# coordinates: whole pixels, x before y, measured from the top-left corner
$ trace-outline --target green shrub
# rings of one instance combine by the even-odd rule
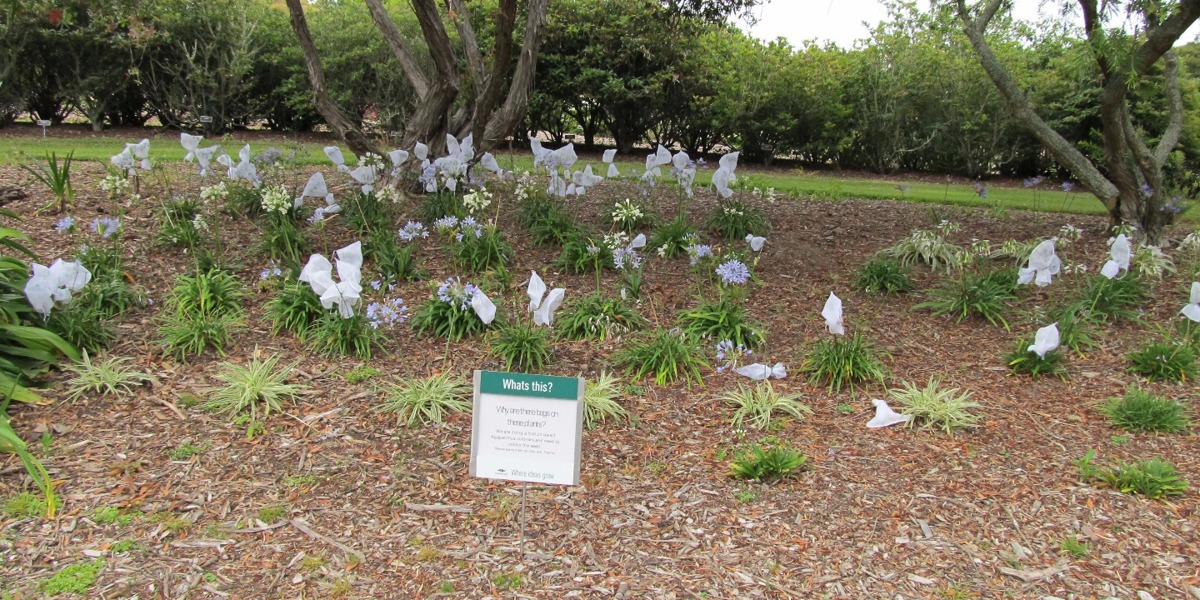
[[[412,427],[418,424],[431,422],[442,423],[447,415],[456,412],[470,412],[472,406],[469,398],[472,388],[470,384],[460,378],[446,372],[423,379],[408,379],[386,389],[384,400],[375,408],[380,411],[396,413],[398,423]]]
[[[56,596],[62,594],[85,595],[94,583],[105,564],[104,558],[98,558],[93,561],[73,564],[63,568],[42,583],[39,587],[47,596]]]
[[[769,481],[782,479],[803,468],[807,461],[807,456],[800,452],[791,448],[780,446],[765,447],[754,443],[750,448],[740,451],[733,461],[731,469],[731,475],[737,478],[754,481]]]
[[[201,354],[206,348],[212,348],[222,355],[231,338],[233,331],[242,325],[242,310],[240,301],[244,294],[241,284],[230,273],[217,269],[212,269],[191,275],[182,275],[177,278],[177,285],[168,298],[165,315],[161,316],[159,329],[166,349],[181,358],[191,354]]]
[[[1008,283],[991,274],[964,273],[959,278],[951,280],[941,286],[930,291],[931,301],[918,304],[915,308],[932,310],[935,316],[947,314],[957,317],[957,322],[961,322],[969,316],[981,316],[993,325],[998,325],[1008,329],[1008,323],[1003,315],[1007,302],[1016,298]]]
[[[314,324],[326,313],[317,295],[307,282],[287,281],[266,306],[266,313],[272,322],[272,335],[278,335],[285,331],[289,332],[304,341]]]
[[[561,202],[548,196],[543,192],[529,197],[518,205],[518,223],[528,230],[535,244],[541,245],[552,244],[563,245],[569,240],[580,235],[581,230]]]
[[[1139,315],[1139,309],[1149,298],[1148,288],[1141,279],[1131,274],[1111,279],[1097,273],[1089,279],[1076,304],[1091,317],[1101,321],[1136,319]]]
[[[969,399],[971,392],[962,392],[957,388],[940,389],[940,381],[932,377],[924,389],[904,381],[903,387],[889,390],[889,397],[899,408],[901,413],[913,417],[907,422],[910,429],[918,424],[927,429],[939,429],[950,435],[957,429],[969,429],[978,427],[980,418],[969,411],[980,406]]]
[[[745,424],[758,429],[767,429],[770,425],[772,414],[779,413],[790,415],[798,421],[813,413],[811,409],[800,402],[801,394],[784,394],[776,391],[772,382],[763,380],[752,387],[739,385],[737,390],[724,393],[719,399],[737,407],[732,418],[732,426],[740,430]]]
[[[92,313],[108,318],[122,314],[143,304],[144,298],[125,278],[123,272],[100,278],[93,276],[93,280],[77,294],[71,302],[82,314],[72,319],[79,323],[86,322]]]
[[[654,250],[661,256],[668,258],[687,253],[687,248],[692,242],[696,235],[694,230],[687,220],[686,215],[681,213],[672,220],[660,225],[653,231],[647,247]]]
[[[84,297],[77,297],[71,302],[54,310],[46,320],[45,327],[79,349],[94,352],[101,351],[116,339],[117,335],[110,315],[106,315],[103,306],[95,300],[95,294]]]
[[[636,380],[648,375],[653,375],[656,384],[662,386],[683,378],[690,388],[692,383],[703,385],[701,369],[710,367],[703,357],[698,340],[686,334],[659,329],[641,341],[634,342],[632,346],[619,355],[618,363],[625,366],[630,377]]]
[[[370,234],[364,246],[364,257],[373,263],[381,279],[386,282],[414,281],[421,278],[421,273],[417,268],[414,256],[417,246],[412,244],[401,244],[392,230],[382,229]]]
[[[501,328],[497,333],[491,343],[491,351],[503,362],[505,371],[532,372],[541,372],[548,363],[553,349],[549,340],[548,328],[536,327],[529,323],[517,323]]]
[[[746,309],[737,301],[724,295],[714,301],[703,299],[698,307],[682,312],[679,316],[678,323],[685,333],[703,339],[718,341],[729,340],[736,345],[741,345],[747,348],[756,348],[764,342],[765,338],[759,325],[748,320]]]
[[[720,200],[709,215],[707,222],[708,229],[712,231],[723,239],[733,241],[740,241],[748,235],[763,235],[768,231],[769,226],[765,217],[761,212],[742,201],[731,198]]]
[[[929,266],[935,272],[940,269],[949,270],[961,269],[967,262],[970,254],[957,245],[946,240],[943,236],[936,232],[928,230],[916,230],[908,237],[891,247],[882,251],[885,255],[897,259],[904,267],[910,267],[916,264],[923,264]]]
[[[152,382],[157,383],[157,379],[151,375],[132,369],[129,365],[131,359],[124,357],[113,357],[93,363],[86,350],[78,362],[65,369],[74,375],[67,381],[68,391],[68,401],[74,402],[86,395],[93,394],[104,396],[112,396],[122,399],[132,395],[136,388]]]
[[[1096,452],[1090,449],[1084,457],[1076,462],[1081,478],[1086,481],[1097,481],[1123,493],[1137,493],[1156,500],[1171,496],[1183,495],[1189,486],[1176,472],[1174,465],[1167,461],[1157,458],[1139,463],[1120,464],[1112,468],[1104,469],[1094,465]]]
[[[644,326],[645,322],[636,309],[625,304],[623,300],[613,297],[608,297],[598,291],[589,294],[563,309],[558,315],[556,327],[561,335],[567,339],[578,340],[590,339],[595,340],[611,338]]]
[[[1010,371],[1014,374],[1028,374],[1034,380],[1046,375],[1056,376],[1062,379],[1066,379],[1067,370],[1061,365],[1063,354],[1057,350],[1047,351],[1043,357],[1028,349],[1032,342],[1028,337],[1017,341],[1013,351],[1006,355],[1004,359]]]
[[[1196,354],[1189,346],[1170,343],[1157,342],[1148,344],[1136,351],[1130,354],[1131,370],[1136,373],[1145,377],[1150,381],[1157,381],[1162,380],[1180,383],[1196,379],[1197,375]]]
[[[248,185],[239,181],[231,181],[226,183],[227,192],[226,201],[226,210],[232,214],[253,217],[257,217],[263,213],[261,188]]]
[[[590,429],[609,419],[617,420],[628,417],[628,411],[617,402],[621,394],[619,387],[621,383],[620,379],[606,371],[601,371],[595,379],[585,380],[584,402],[585,406],[585,425]]]
[[[260,408],[264,419],[273,411],[282,412],[282,400],[296,401],[299,386],[284,383],[289,372],[297,365],[298,361],[277,370],[279,355],[264,360],[253,358],[244,366],[231,363],[221,363],[222,372],[215,376],[226,385],[208,390],[209,399],[204,408],[219,414],[235,417],[246,414],[253,420],[258,421]]]
[[[49,189],[55,196],[57,203],[57,212],[61,213],[66,211],[68,206],[72,203],[74,196],[73,188],[70,177],[74,154],[72,149],[60,164],[56,152],[50,152],[45,155],[45,165],[36,162],[31,165],[22,164],[20,167]],[[54,205],[50,204],[46,208]]]
[[[422,197],[420,212],[421,221],[432,222],[446,216],[452,216],[458,218],[468,216],[461,197],[454,193],[444,190],[440,190],[436,193],[426,194]]]
[[[836,335],[820,340],[808,354],[801,366],[800,371],[808,374],[811,382],[827,382],[830,390],[836,393],[846,386],[853,390],[855,384],[870,381],[883,382],[886,376],[886,369],[879,360],[871,344],[858,332],[851,336]]]
[[[1129,387],[1122,397],[1109,398],[1101,407],[1100,411],[1107,416],[1114,426],[1131,432],[1156,432],[1179,433],[1187,431],[1189,424],[1185,407],[1180,403],[1135,387]]]
[[[219,355],[224,356],[226,347],[230,344],[233,334],[243,326],[243,320],[239,314],[226,313],[210,314],[187,314],[183,315],[172,313],[161,317],[159,325],[159,332],[162,337],[162,343],[167,351],[182,360],[190,355],[198,355],[210,348],[216,351]]]
[[[906,269],[895,259],[882,256],[877,256],[865,263],[859,270],[854,283],[856,288],[866,293],[888,296],[911,291],[914,287]]]
[[[1096,325],[1096,318],[1079,304],[1075,303],[1067,306],[1057,312],[1051,320],[1057,322],[1060,334],[1060,345],[1073,351],[1078,355],[1082,357],[1086,351],[1096,347],[1096,343],[1093,337]]]

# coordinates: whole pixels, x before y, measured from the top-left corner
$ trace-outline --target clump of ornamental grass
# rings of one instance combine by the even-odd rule
[[[562,251],[554,264],[572,274],[596,273],[603,269],[614,269],[613,252],[599,237],[593,236],[582,230],[577,230],[562,240]]]
[[[855,384],[874,381],[882,383],[888,373],[879,359],[872,345],[859,332],[851,336],[836,335],[820,340],[807,355],[800,368],[801,372],[809,374],[809,381],[816,383],[825,382],[833,393],[837,393],[847,386],[853,391]]]
[[[1009,282],[992,274],[963,273],[960,277],[948,281],[941,286],[929,291],[932,300],[918,304],[915,308],[932,310],[934,316],[947,315],[955,317],[960,323],[969,316],[981,317],[994,326],[1002,326],[1008,330],[1008,323],[1004,316],[1008,302],[1016,298]]]
[[[470,216],[460,221],[458,233],[454,234],[450,247],[451,256],[455,265],[474,273],[482,273],[492,270],[503,269],[514,253],[512,249],[495,224],[475,225]]]
[[[940,233],[929,230],[915,230],[908,237],[889,248],[883,250],[884,255],[889,256],[899,261],[903,267],[910,267],[917,264],[927,265],[932,271],[961,269],[969,261],[969,253],[959,246],[945,239]]]
[[[1009,369],[1013,374],[1028,375],[1035,381],[1045,375],[1055,376],[1065,380],[1068,372],[1062,364],[1063,354],[1057,350],[1051,350],[1040,356],[1035,352],[1028,349],[1032,342],[1029,338],[1023,338],[1018,340],[1012,352],[1005,355],[1004,359]]]
[[[1147,391],[1135,386],[1130,386],[1123,396],[1110,398],[1100,407],[1100,411],[1107,416],[1114,426],[1127,431],[1136,432],[1150,432],[1179,433],[1186,432],[1190,426],[1186,408],[1181,403]]]
[[[549,362],[553,350],[549,337],[548,329],[521,322],[502,327],[496,333],[491,342],[491,351],[504,365],[504,371],[530,372],[534,373],[542,371]]]
[[[769,228],[767,220],[761,212],[742,201],[732,198],[726,198],[720,200],[708,216],[707,228],[725,240],[742,240],[748,235],[764,236]]]
[[[854,282],[856,288],[866,293],[887,296],[908,292],[914,288],[906,268],[898,260],[884,256],[876,256],[860,267]]]
[[[646,337],[634,343],[619,355],[618,364],[624,365],[629,376],[634,380],[651,375],[657,385],[664,386],[681,379],[685,380],[689,387],[694,383],[703,385],[701,370],[710,367],[703,357],[699,341],[692,336],[673,330],[669,331],[661,328]]]
[[[913,417],[907,422],[910,428],[917,426],[927,429],[941,430],[947,434],[953,434],[956,430],[977,428],[981,419],[970,411],[980,406],[976,403],[970,400],[971,392],[964,392],[957,388],[942,388],[939,380],[932,377],[924,388],[905,381],[901,387],[888,390],[890,400],[900,408],[899,412]]]
[[[344,317],[336,310],[325,310],[306,336],[306,341],[313,350],[328,356],[353,356],[362,360],[370,360],[375,348],[380,346],[382,337],[379,331],[371,325],[371,320],[364,314],[356,312],[350,317]]]
[[[776,390],[773,383],[769,380],[759,382],[752,386],[739,385],[737,389],[723,394],[720,399],[736,408],[730,423],[736,429],[741,429],[745,426],[761,429],[770,428],[772,416],[778,414],[791,416],[798,421],[803,420],[806,415],[812,414],[812,410],[800,401],[802,395],[793,393],[782,393]]]
[[[744,480],[765,482],[781,480],[804,468],[808,457],[799,451],[782,444],[765,446],[758,444],[753,445],[738,452],[731,465],[731,475]]]
[[[262,361],[256,356],[244,365],[221,363],[222,371],[215,377],[225,385],[208,390],[209,399],[204,408],[219,414],[231,416],[249,415],[251,420],[258,421],[260,411],[264,419],[272,412],[282,412],[284,400],[294,402],[300,389],[297,385],[285,383],[288,373],[297,365],[298,361],[277,369],[280,356],[276,355]]]
[[[85,349],[78,362],[65,368],[74,376],[67,381],[68,391],[68,401],[74,402],[88,395],[111,396],[122,399],[132,395],[136,389],[148,383],[157,383],[157,379],[147,373],[136,370],[130,366],[131,359],[124,357],[112,357],[94,362]]]
[[[398,384],[385,388],[385,398],[374,408],[382,412],[396,413],[398,423],[413,427],[422,423],[443,423],[446,417],[453,413],[471,411],[470,393],[472,389],[470,384],[461,378],[449,373],[441,373],[425,378],[416,378],[401,380]]]
[[[760,325],[751,321],[744,306],[740,302],[723,293],[715,300],[702,299],[698,307],[683,311],[678,318],[678,325],[687,334],[706,340],[730,340],[733,344],[755,349],[765,341]]]
[[[224,349],[230,342],[234,331],[242,325],[242,313],[241,300],[244,295],[243,287],[231,273],[218,269],[212,269],[188,275],[180,275],[177,279],[177,285],[168,297],[164,313],[159,320],[159,329],[165,349],[181,358],[202,353],[207,349],[212,349],[224,356]]]
[[[556,321],[556,328],[562,337],[573,340],[599,340],[614,337],[644,326],[645,321],[635,308],[628,305],[620,298],[607,296],[598,291],[584,296],[559,312]]]
[[[601,371],[595,378],[585,380],[584,402],[585,406],[585,426],[591,429],[610,419],[615,421],[628,418],[628,412],[617,400],[622,396],[619,388],[621,381],[618,377],[606,371]]]
[[[199,246],[203,241],[202,230],[197,221],[200,216],[200,210],[199,201],[193,197],[179,197],[165,202],[161,210],[158,240],[165,245],[192,248]]]
[[[543,193],[539,193],[530,196],[518,204],[517,211],[518,224],[528,230],[535,244],[540,245],[554,244],[562,245],[580,233],[580,228],[564,206],[562,202]]]
[[[1100,321],[1133,320],[1139,316],[1139,309],[1150,297],[1148,288],[1140,278],[1132,274],[1127,273],[1123,276],[1110,279],[1101,274],[1097,274],[1088,279],[1085,287],[1074,303],[1093,318]]]
[[[1131,371],[1152,381],[1169,381],[1179,383],[1197,379],[1196,353],[1188,345],[1160,342],[1152,342],[1130,354]]]
[[[416,266],[415,253],[417,246],[413,244],[401,244],[398,238],[391,230],[381,229],[370,233],[363,247],[364,257],[372,263],[382,280],[394,282],[419,280],[422,275]]]
[[[1084,457],[1075,462],[1082,481],[1097,482],[1123,493],[1139,494],[1154,500],[1160,500],[1170,496],[1184,495],[1189,485],[1178,474],[1173,464],[1160,458],[1155,458],[1139,463],[1125,463],[1106,468],[1098,466],[1094,463],[1096,456],[1095,450],[1089,450]]]
[[[413,315],[412,322],[414,329],[419,333],[456,341],[482,334],[487,327],[472,308],[471,300],[478,287],[468,282],[464,283],[458,277],[451,277],[439,284],[430,301],[424,305]]]
[[[272,323],[272,335],[278,335],[283,332],[289,332],[304,342],[312,327],[326,312],[317,295],[308,283],[297,281],[287,281],[267,304],[266,312]]]
[[[88,293],[91,283],[71,302],[53,311],[47,318],[45,328],[54,333],[78,349],[91,352],[99,352],[115,340],[117,336],[111,317],[107,315],[99,296],[94,292]]]
[[[1079,304],[1070,304],[1056,312],[1050,320],[1057,322],[1060,335],[1060,345],[1071,350],[1081,357],[1089,350],[1097,346],[1094,336],[1097,324],[1097,319]]]

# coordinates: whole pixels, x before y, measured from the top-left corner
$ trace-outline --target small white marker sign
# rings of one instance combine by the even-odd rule
[[[41,127],[43,136],[45,139],[46,135],[46,128],[51,126],[52,122],[49,120],[40,119],[35,122],[37,126]]]
[[[213,122],[213,116],[203,115],[198,117],[200,122],[205,124],[209,124]]]
[[[472,477],[563,485],[577,485],[579,481],[581,443],[584,412],[584,379],[577,378],[483,371],[476,370],[474,377],[474,399],[470,473]]]

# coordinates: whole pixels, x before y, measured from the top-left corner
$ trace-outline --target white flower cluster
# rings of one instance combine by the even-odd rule
[[[1060,228],[1059,233],[1060,242],[1061,241],[1067,242],[1079,240],[1082,234],[1082,230],[1079,228],[1071,224],[1065,224]]]
[[[612,212],[612,219],[614,223],[625,225],[636,223],[644,217],[644,213],[640,206],[639,206],[630,199],[625,199],[614,204],[614,208]]]
[[[200,195],[201,200],[205,202],[215,201],[224,201],[228,196],[229,191],[224,181],[222,181],[214,185],[201,188]]]
[[[1161,279],[1166,272],[1175,273],[1173,261],[1156,246],[1148,245],[1140,245],[1135,252],[1133,259],[1134,266],[1139,274]]]
[[[293,200],[282,185],[277,185],[266,188],[262,193],[261,205],[264,212],[273,213],[285,214],[293,207]]]
[[[624,248],[629,245],[629,236],[623,232],[616,232],[614,233],[606,234],[603,239],[603,245],[615,252],[617,249]]]
[[[100,181],[99,187],[105,192],[114,198],[128,191],[130,187],[130,183],[127,178],[117,175],[109,175]]]
[[[722,209],[724,214],[728,216],[744,216],[744,211],[740,209],[733,206],[723,206]]]
[[[480,190],[465,195],[463,198],[464,207],[473,215],[477,215],[483,212],[492,203],[492,194],[485,189],[481,188]]]
[[[1193,251],[1200,250],[1200,231],[1190,233],[1181,240],[1178,247],[1180,250]]]
[[[401,194],[394,188],[390,186],[382,186],[374,189],[375,198],[380,202],[385,203],[399,204],[402,200]]]

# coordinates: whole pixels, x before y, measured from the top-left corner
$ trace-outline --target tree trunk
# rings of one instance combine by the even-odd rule
[[[360,155],[368,153],[383,154],[344,114],[329,94],[326,87],[323,68],[319,55],[308,28],[300,0],[286,0],[290,15],[292,28],[298,39],[304,58],[311,87],[312,86],[317,110],[338,136],[347,143],[353,153]]]

